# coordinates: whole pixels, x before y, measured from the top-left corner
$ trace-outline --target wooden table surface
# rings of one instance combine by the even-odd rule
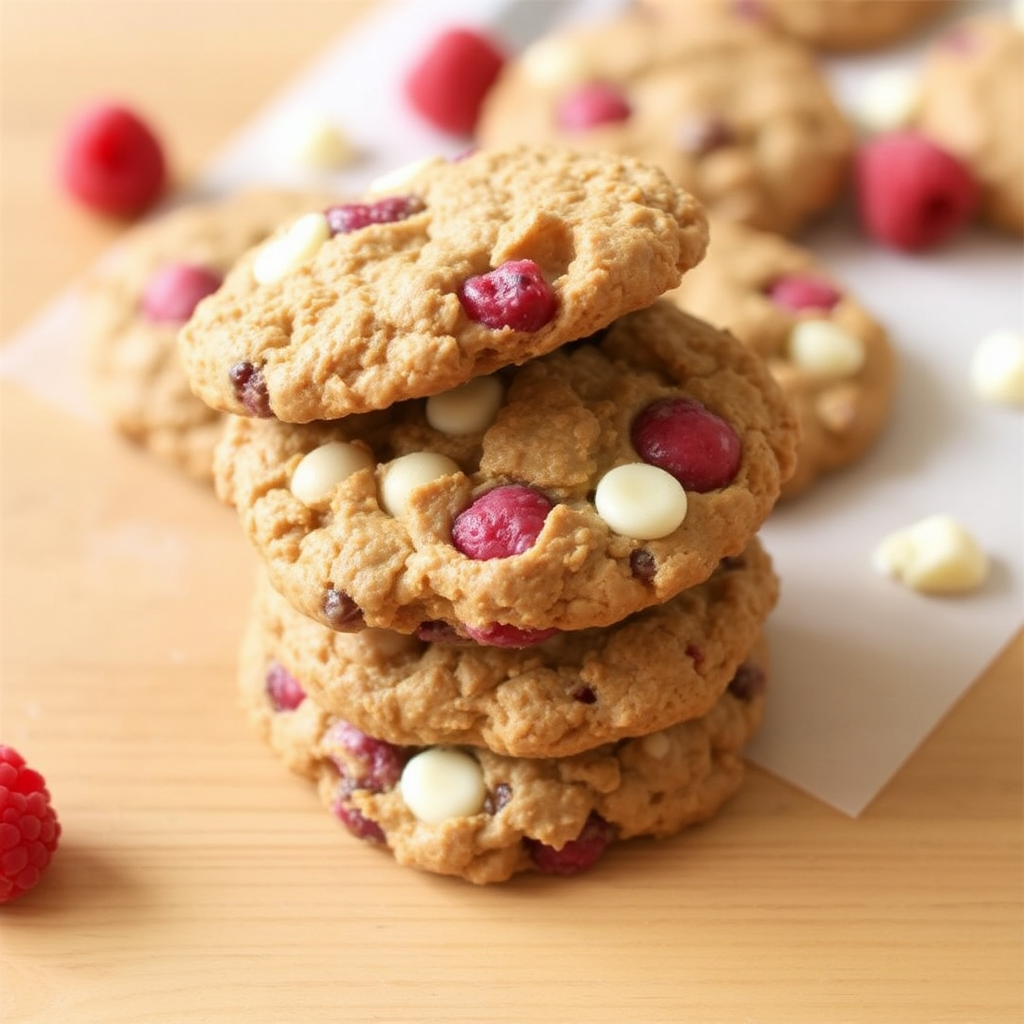
[[[49,1022],[556,1021],[829,1022],[1009,1024],[1022,1021],[1022,639],[1010,643],[860,819],[851,820],[758,769],[718,819],[673,841],[626,843],[589,874],[562,881],[532,876],[487,890],[398,868],[385,854],[351,840],[320,808],[311,789],[285,773],[250,733],[234,698],[234,661],[254,566],[231,511],[112,436],[6,385],[2,393],[2,736],[46,774],[65,829],[61,848],[41,888],[1,910],[0,1016],[6,1022]],[[171,145],[179,181],[194,178],[219,145],[368,5],[323,2],[2,0],[2,335],[5,340],[100,254],[121,230],[71,206],[53,184],[52,159],[66,117],[82,100],[104,95],[128,100],[150,115]]]

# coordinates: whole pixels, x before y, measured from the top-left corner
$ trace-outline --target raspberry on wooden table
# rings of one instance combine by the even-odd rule
[[[83,110],[72,121],[68,129],[60,156],[59,169],[61,180],[68,192],[87,207],[105,214],[128,217],[140,214],[154,203],[164,190],[168,176],[165,156],[161,143],[153,131],[136,113],[121,105],[102,103]]]
[[[0,904],[16,899],[37,885],[48,866],[57,847],[61,829],[43,778],[38,772],[27,766],[24,758],[9,746],[0,745]]]
[[[414,110],[435,127],[454,134],[469,135],[474,130],[483,100],[505,63],[505,55],[495,42],[477,30],[463,27],[453,27],[436,36],[408,73],[404,81],[405,96]]]

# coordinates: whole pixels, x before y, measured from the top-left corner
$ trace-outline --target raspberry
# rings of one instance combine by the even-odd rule
[[[510,261],[487,273],[468,279],[459,290],[459,297],[467,315],[473,320],[493,329],[508,327],[521,331],[536,331],[543,327],[554,317],[558,299],[544,278],[537,264],[529,260]]]
[[[324,212],[331,231],[334,235],[353,232],[373,224],[383,224],[401,221],[424,208],[423,202],[418,196],[390,196],[372,203],[349,203],[332,206]]]
[[[272,418],[273,414],[269,402],[269,397],[264,379],[261,371],[248,362],[240,362],[231,366],[228,372],[236,397],[251,415],[262,418]]]
[[[947,240],[973,217],[979,202],[979,187],[967,167],[954,156],[926,138],[911,132],[899,132],[875,137],[864,144],[857,155],[855,181],[861,221],[868,235],[879,242],[907,252],[921,251],[935,246]]]
[[[267,668],[265,678],[265,685],[267,694],[273,708],[277,712],[291,711],[300,706],[306,697],[306,693],[299,683],[280,663],[273,661]]]
[[[457,550],[475,561],[509,557],[527,551],[536,542],[552,505],[544,495],[533,489],[522,485],[505,485],[493,489],[482,495],[455,518],[452,528],[453,543]]]
[[[615,835],[612,827],[596,813],[591,813],[577,838],[566,843],[560,850],[533,839],[525,839],[529,854],[538,870],[546,874],[572,875],[591,867],[599,858]]]
[[[328,740],[345,751],[360,764],[361,770],[355,773],[341,758],[334,759],[341,775],[355,788],[379,792],[389,791],[398,783],[407,755],[402,748],[367,735],[347,721],[339,720],[330,729]]]
[[[474,130],[483,100],[505,63],[505,55],[491,39],[472,29],[457,27],[448,29],[437,35],[406,76],[403,85],[406,98],[415,111],[435,127],[452,134],[469,135]]]
[[[181,263],[164,265],[149,279],[142,297],[142,307],[144,315],[149,321],[182,324],[190,318],[199,301],[219,288],[222,282],[221,275],[202,266]]]
[[[794,274],[779,278],[771,283],[767,290],[767,295],[775,304],[793,311],[799,311],[805,309],[813,309],[831,311],[841,298],[841,293],[827,281],[807,275]]]
[[[580,131],[603,124],[627,120],[631,114],[630,105],[619,89],[607,83],[593,82],[580,87],[562,99],[557,110],[557,119],[560,127],[569,132]]]
[[[538,645],[560,632],[557,628],[537,629],[524,629],[507,624],[493,623],[483,627],[462,626],[466,633],[478,644],[503,648],[522,648]]]
[[[655,401],[645,408],[633,423],[631,434],[633,446],[644,461],[663,469],[675,477],[687,491],[704,492],[728,485],[737,473],[741,456],[741,441],[731,426],[695,400],[666,398]]]
[[[345,798],[340,798],[332,804],[332,811],[345,827],[356,837],[374,843],[385,844],[386,840],[384,832],[378,823],[368,818]]]
[[[163,191],[167,178],[167,168],[161,144],[152,130],[138,115],[123,106],[103,103],[85,109],[73,119],[68,129],[59,161],[59,173],[65,188],[84,205],[99,212],[116,216],[135,216],[151,206]]]
[[[0,744],[0,904],[14,900],[38,884],[57,847],[61,829],[54,810],[50,804],[50,795],[40,774],[27,766],[23,758],[11,747]]]

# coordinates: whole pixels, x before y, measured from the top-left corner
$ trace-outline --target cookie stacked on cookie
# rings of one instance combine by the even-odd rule
[[[355,834],[386,845],[401,863],[488,883],[527,869],[566,873],[586,867],[611,839],[670,834],[712,814],[740,783],[743,745],[760,720],[766,664],[759,632],[777,597],[777,580],[755,536],[796,464],[796,416],[759,355],[662,298],[704,254],[708,230],[700,205],[659,170],[627,157],[518,146],[422,163],[376,184],[365,200],[297,218],[240,260],[216,294],[202,302],[180,336],[183,361],[196,395],[231,416],[214,464],[218,494],[236,509],[263,567],[242,652],[241,680],[252,715],[290,767],[317,779],[326,803]]]

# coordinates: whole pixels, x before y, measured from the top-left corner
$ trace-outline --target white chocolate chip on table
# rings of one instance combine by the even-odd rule
[[[983,400],[1006,405],[1024,405],[1024,332],[1002,329],[990,333],[980,342],[973,354],[970,366],[970,379],[975,394]]]
[[[306,113],[290,121],[287,128],[282,132],[282,145],[291,162],[300,167],[320,171],[334,170],[345,166],[355,159],[356,151],[339,126],[328,116],[313,112]]]
[[[918,73],[904,68],[893,68],[877,72],[866,79],[856,100],[853,115],[863,130],[870,133],[883,133],[903,128],[911,122],[918,100]]]
[[[934,514],[886,536],[872,552],[872,564],[879,573],[896,578],[912,589],[927,593],[953,593],[970,591],[979,588],[988,575],[989,567],[988,557],[970,532],[954,517],[944,514]]]
[[[469,754],[455,749],[435,747],[423,751],[410,759],[403,768],[400,781],[400,791],[405,804],[418,820],[430,824],[437,824],[453,818],[468,817],[477,814],[482,810],[487,793],[482,770],[477,760]]]

